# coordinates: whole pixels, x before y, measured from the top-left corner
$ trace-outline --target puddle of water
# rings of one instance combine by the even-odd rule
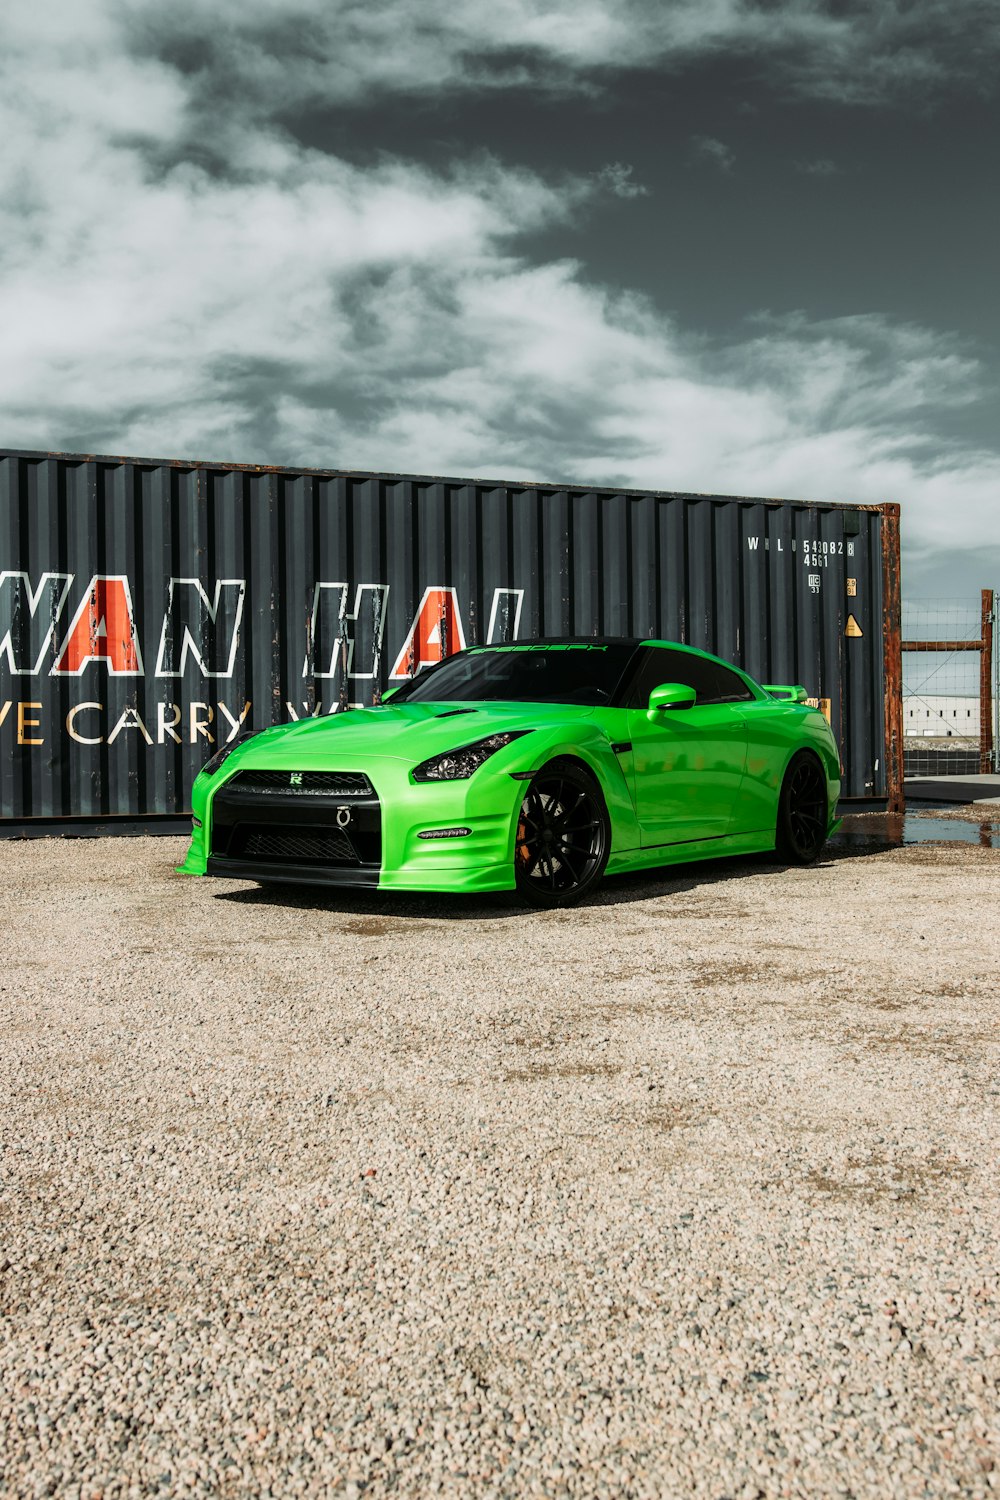
[[[1000,824],[988,822],[975,823],[952,818],[939,818],[908,814],[876,814],[847,814],[841,828],[831,841],[832,847],[841,849],[886,848],[925,843],[969,843],[990,848],[1000,848]]]

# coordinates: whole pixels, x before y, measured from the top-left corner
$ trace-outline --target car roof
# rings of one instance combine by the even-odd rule
[[[568,645],[600,647],[613,646],[625,646],[633,649],[648,645],[661,646],[702,655],[711,655],[698,648],[680,642],[648,637],[598,636],[579,636],[544,637],[509,642],[495,641],[466,648],[471,651],[480,651],[492,649],[515,650],[529,650],[553,646],[564,646]]]

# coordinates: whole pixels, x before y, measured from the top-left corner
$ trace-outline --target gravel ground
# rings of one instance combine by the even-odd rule
[[[1000,1493],[997,1136],[1000,851],[974,845],[847,851],[803,872],[733,861],[608,882],[595,903],[570,913],[524,914],[502,901],[287,893],[173,876],[183,844],[163,839],[7,843],[0,1007],[0,1149],[0,1493],[12,1496],[356,1496],[779,1497],[994,1496]]]

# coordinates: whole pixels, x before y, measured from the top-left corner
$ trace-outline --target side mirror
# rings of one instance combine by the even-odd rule
[[[380,696],[380,704],[383,704],[389,701],[395,694],[398,690],[397,686],[385,690]]]
[[[668,683],[655,687],[650,694],[647,711],[647,717],[652,723],[662,722],[662,716],[668,712],[691,709],[696,704],[696,691],[691,687],[676,683]]]

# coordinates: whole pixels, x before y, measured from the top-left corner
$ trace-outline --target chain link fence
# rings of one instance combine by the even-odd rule
[[[995,770],[997,684],[992,639],[997,595],[984,590],[980,599],[939,599],[904,602],[902,610],[904,766],[906,776],[970,775]]]

